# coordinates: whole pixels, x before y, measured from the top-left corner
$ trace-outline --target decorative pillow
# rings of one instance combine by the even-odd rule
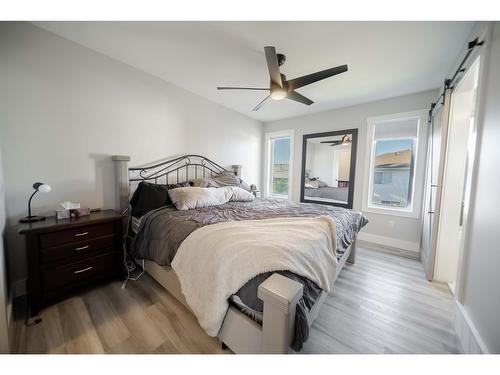
[[[212,179],[217,182],[221,186],[239,186],[241,182],[240,183],[240,178],[233,173],[231,172],[223,172],[213,177]]]
[[[252,192],[252,190],[250,186],[244,181],[241,179],[240,178],[240,183],[239,187],[249,192]]]
[[[250,193],[238,187],[232,186],[216,188],[184,187],[168,190],[168,193],[172,202],[178,210],[186,210],[220,205],[232,201],[253,201],[255,197]]]
[[[322,181],[317,178],[311,179],[306,178],[305,181],[305,187],[308,188],[315,189],[325,187],[329,186],[328,185]]]
[[[231,172],[224,172],[209,178],[200,178],[194,179],[189,181],[189,185],[195,187],[207,188],[212,187],[237,186],[251,193],[250,187],[241,179]]]
[[[198,178],[189,181],[189,186],[194,187],[206,188],[211,187],[219,187],[219,184],[214,181],[213,179],[209,178]]]
[[[135,217],[140,217],[152,210],[163,206],[172,205],[172,202],[168,194],[168,190],[184,186],[183,184],[174,184],[166,185],[154,184],[143,181],[142,180],[137,187],[130,201],[130,204],[132,208],[131,214]]]
[[[230,199],[231,202],[249,202],[254,200],[255,198],[254,194],[244,189],[239,187],[233,186],[234,187],[229,187],[219,188],[222,189],[226,189],[232,192],[232,195]]]

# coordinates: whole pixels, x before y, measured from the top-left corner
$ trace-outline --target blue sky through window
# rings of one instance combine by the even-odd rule
[[[279,138],[281,139],[276,139],[274,142],[274,154],[273,163],[276,164],[287,164],[289,163],[290,153],[290,139],[288,138]]]

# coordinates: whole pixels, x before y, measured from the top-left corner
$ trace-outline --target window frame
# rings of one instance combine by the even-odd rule
[[[382,116],[367,118],[366,154],[365,159],[363,191],[363,205],[362,210],[365,212],[388,215],[412,218],[420,218],[421,214],[425,173],[425,159],[427,144],[426,136],[427,132],[427,121],[428,111],[423,110],[400,113]],[[417,129],[417,135],[414,139],[414,154],[413,177],[410,200],[410,207],[406,208],[400,208],[392,206],[371,205],[370,200],[373,189],[373,183],[374,175],[373,171],[375,159],[375,141],[374,137],[376,124],[401,120],[414,118],[418,120]],[[412,137],[394,137],[386,139],[407,139]]]
[[[265,133],[265,169],[264,182],[264,196],[277,199],[291,199],[292,194],[293,168],[294,146],[294,139],[295,131],[292,129]],[[271,173],[272,173],[271,163],[273,155],[272,145],[270,141],[278,138],[290,138],[290,153],[289,160],[288,183],[288,193],[285,195],[272,193],[271,185],[272,179]]]

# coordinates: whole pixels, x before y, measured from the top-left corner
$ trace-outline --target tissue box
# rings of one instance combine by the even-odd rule
[[[61,210],[57,210],[55,211],[56,217],[57,220],[66,219],[70,218],[70,210],[63,209]]]
[[[65,219],[77,218],[77,217],[90,215],[90,208],[76,208],[74,209],[70,209],[56,210],[56,220]]]

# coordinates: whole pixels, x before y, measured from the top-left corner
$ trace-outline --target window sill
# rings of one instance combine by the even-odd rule
[[[265,196],[266,198],[275,199],[279,199],[288,200],[290,199],[288,195],[279,195],[273,194],[269,194]]]
[[[381,215],[385,215],[403,217],[415,219],[420,219],[420,213],[418,212],[401,210],[388,208],[380,208],[371,206],[369,207],[363,207],[363,212],[372,213]]]

